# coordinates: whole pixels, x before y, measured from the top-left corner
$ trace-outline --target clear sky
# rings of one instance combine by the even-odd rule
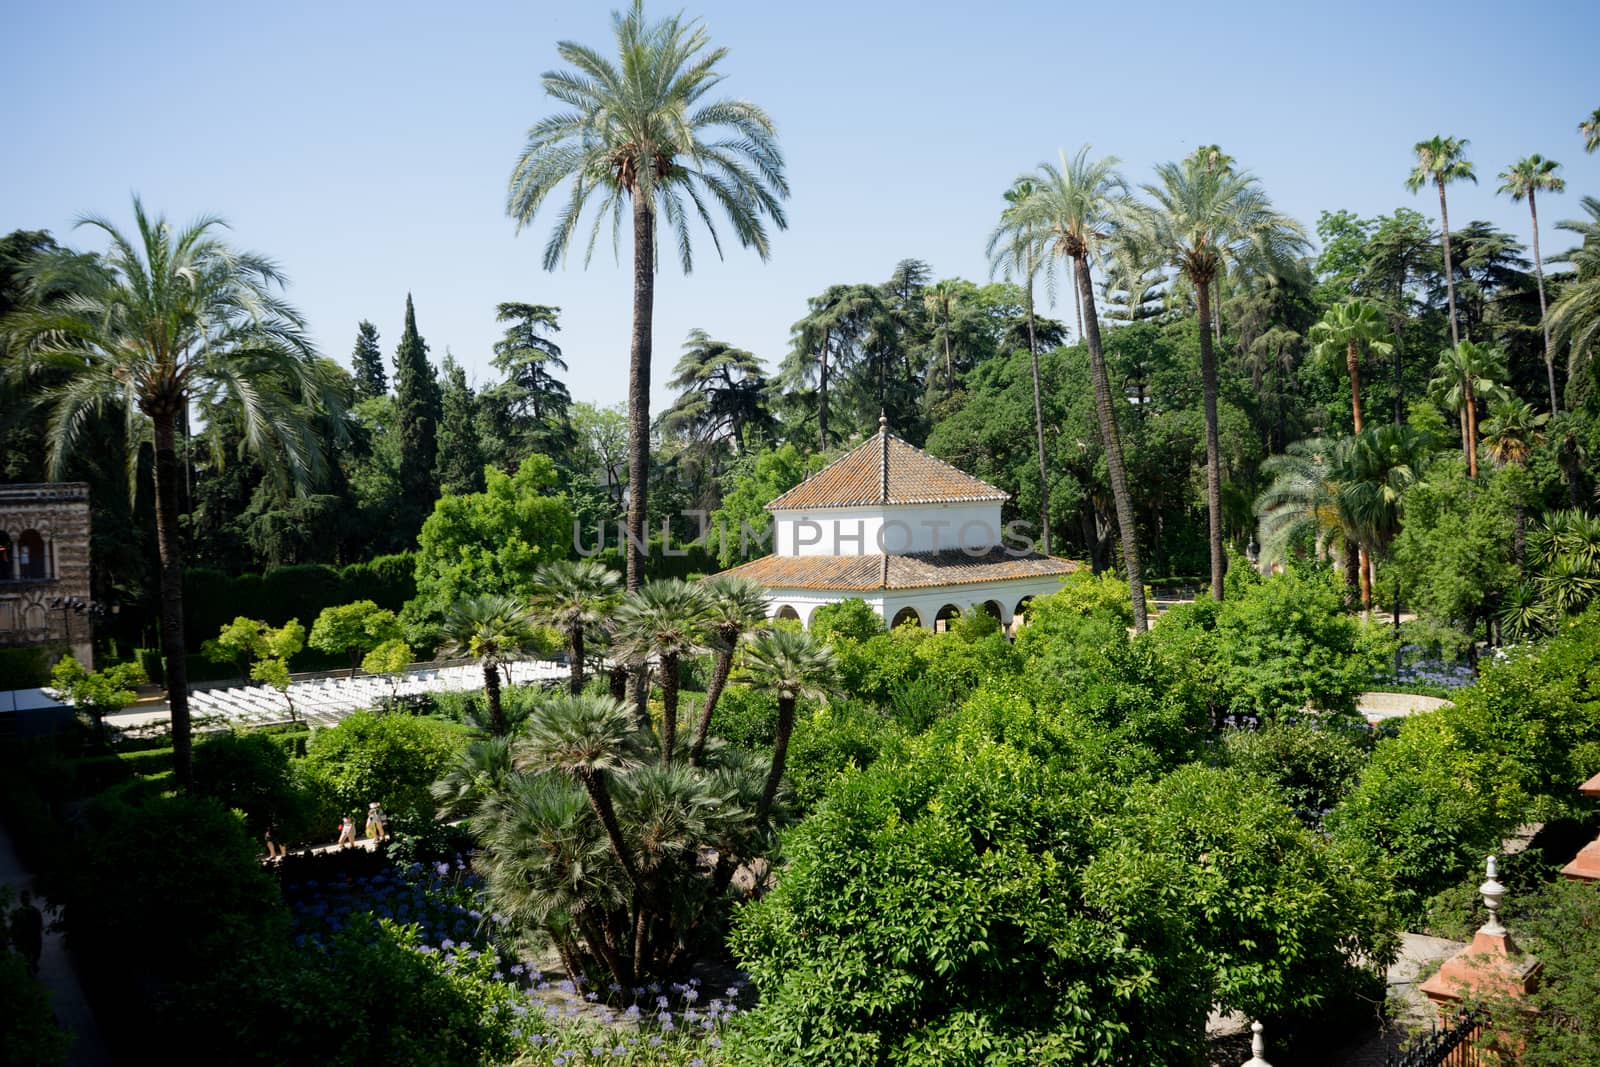
[[[1577,215],[1580,194],[1600,195],[1600,155],[1585,156],[1575,126],[1600,103],[1593,63],[1593,7],[1570,0],[1525,5],[1398,0],[1381,3],[992,3],[686,0],[685,12],[703,17],[715,42],[730,47],[724,91],[763,105],[777,122],[791,180],[790,229],[776,237],[769,263],[733,246],[721,264],[702,233],[694,274],[684,278],[669,255],[657,287],[655,390],[658,405],[684,335],[695,326],[776,362],[807,297],[838,281],[882,281],[902,257],[925,258],[940,276],[987,277],[983,246],[1011,179],[1064,146],[1120,156],[1130,181],[1147,180],[1151,165],[1215,142],[1260,176],[1279,205],[1311,227],[1322,208],[1373,214],[1408,205],[1435,216],[1437,197],[1404,191],[1414,142],[1439,133],[1469,138],[1481,183],[1450,190],[1452,222],[1485,218],[1527,240],[1527,208],[1495,195],[1496,175],[1509,161],[1534,151],[1563,162],[1569,192],[1540,202],[1546,254],[1571,243],[1550,224]],[[506,181],[528,126],[553,108],[538,86],[561,38],[608,46],[610,3],[227,2],[102,2],[0,0],[0,93],[7,102],[6,158],[0,165],[0,229],[47,228],[65,243],[96,244],[70,225],[84,211],[127,222],[131,192],[178,220],[209,211],[230,220],[237,244],[278,258],[320,350],[347,363],[359,319],[373,320],[391,357],[409,289],[436,362],[449,347],[477,381],[489,380],[494,303],[510,299],[560,305],[573,396],[602,403],[624,399],[631,294],[627,234],[619,266],[607,249],[550,274],[539,267],[547,223],[517,236],[504,211]]]

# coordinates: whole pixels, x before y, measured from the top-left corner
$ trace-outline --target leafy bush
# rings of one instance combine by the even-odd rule
[[[299,768],[309,781],[339,812],[365,808],[370,801],[378,801],[390,812],[415,808],[432,811],[430,788],[465,746],[466,736],[460,728],[433,719],[357,712],[334,727],[314,733]]]
[[[51,666],[57,658],[67,651],[64,645],[22,648],[0,648],[0,690],[43,687],[50,684]]]
[[[48,993],[40,982],[28,974],[23,957],[0,947],[0,1019],[4,1019],[4,1040],[0,1042],[0,1067],[55,1067],[66,1063],[71,1037],[57,1025]]]
[[[881,617],[862,598],[848,598],[840,602],[819,607],[814,613],[809,627],[822,640],[833,642],[838,638],[861,641],[885,631],[885,626]]]
[[[831,784],[842,774],[870,766],[884,751],[892,749],[903,737],[902,732],[873,708],[859,701],[845,700],[818,707],[808,715],[799,715],[789,746],[785,770],[802,810],[809,810],[819,803]]]
[[[769,691],[753,687],[734,685],[724,691],[715,709],[710,728],[711,732],[733,744],[748,749],[767,749],[774,743],[777,717],[777,698]]]
[[[247,829],[257,840],[269,826],[278,826],[278,841],[296,841],[311,829],[309,805],[294,785],[287,748],[267,735],[231,732],[209,736],[195,746],[193,760],[195,794],[213,797],[226,807],[244,812]]]
[[[1320,822],[1320,816],[1333,808],[1355,785],[1372,747],[1368,733],[1358,727],[1343,728],[1332,723],[1310,722],[1271,724],[1259,730],[1230,730],[1223,735],[1223,759],[1232,769],[1265,779],[1275,785],[1283,802],[1308,822]]]

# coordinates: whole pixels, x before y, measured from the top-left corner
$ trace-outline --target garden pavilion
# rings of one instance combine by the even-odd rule
[[[969,606],[991,613],[1009,630],[1032,597],[1053,592],[1079,564],[1033,552],[1028,523],[1001,524],[1001,507],[1009,495],[889,433],[886,419],[881,419],[878,434],[766,505],[772,516],[773,553],[724,572],[754,580],[769,590],[773,617],[809,624],[817,607],[859,597],[893,626],[911,623],[939,631]]]

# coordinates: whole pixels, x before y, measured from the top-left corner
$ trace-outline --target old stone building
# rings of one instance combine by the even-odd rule
[[[90,527],[89,486],[85,483],[0,484],[0,646],[29,646],[61,642],[71,647],[74,655],[87,666],[92,663],[92,627],[90,587]]]

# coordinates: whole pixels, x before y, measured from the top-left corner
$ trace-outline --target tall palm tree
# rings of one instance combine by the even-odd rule
[[[1036,231],[1035,222],[1022,207],[1038,188],[1032,178],[1019,178],[1004,195],[1008,205],[1002,212],[1000,221],[989,237],[987,251],[990,258],[991,274],[1000,273],[1008,279],[1015,277],[1023,278],[1035,417],[1036,445],[1040,479],[1040,525],[1045,555],[1051,555],[1049,511],[1049,472],[1046,459],[1034,301],[1034,281],[1043,260],[1040,235]],[[1047,274],[1047,284],[1053,280]]]
[[[1103,351],[1089,263],[1115,228],[1127,196],[1126,183],[1116,171],[1116,157],[1091,160],[1089,146],[1082,146],[1069,160],[1064,151],[1059,153],[1059,165],[1044,161],[1031,177],[1036,189],[1019,210],[1041,235],[1046,250],[1070,263],[1078,294],[1086,311],[1084,322],[1098,420],[1106,456],[1129,584],[1136,630],[1142,632],[1148,628],[1136,526],[1122,448]]]
[[[87,216],[78,223],[102,231],[111,246],[102,256],[80,256],[64,250],[36,258],[23,273],[29,294],[56,294],[56,299],[19,308],[0,327],[9,356],[7,374],[19,391],[36,389],[31,402],[49,411],[46,429],[49,471],[60,478],[69,457],[101,416],[123,421],[130,458],[148,441],[152,446],[162,640],[177,782],[186,789],[192,780],[192,734],[188,700],[178,493],[182,479],[177,438],[191,402],[230,406],[237,412],[243,445],[276,474],[303,486],[322,474],[322,453],[305,412],[339,406],[318,368],[300,315],[278,295],[285,277],[271,259],[229,247],[216,234],[226,223],[207,215],[178,230],[163,217],[149,217],[137,196],[133,201],[135,231],[128,235],[102,216]]]
[[[1442,352],[1429,387],[1448,409],[1457,412],[1462,438],[1462,445],[1470,477],[1477,478],[1477,404],[1479,400],[1490,400],[1507,394],[1502,383],[1506,377],[1505,356],[1499,349],[1467,341]]]
[[[1309,335],[1314,357],[1327,363],[1343,358],[1351,385],[1354,432],[1360,433],[1363,427],[1359,369],[1359,360],[1363,346],[1370,354],[1386,356],[1394,350],[1382,310],[1375,304],[1359,299],[1352,299],[1328,310],[1321,321],[1313,325]]]
[[[772,763],[756,812],[757,822],[765,821],[771,809],[783,773],[788,745],[793,732],[796,704],[800,697],[822,699],[836,691],[837,665],[831,648],[808,631],[776,629],[760,636],[749,646],[743,670],[738,681],[774,692],[778,700],[778,718],[774,737]]]
[[[446,612],[440,627],[443,651],[448,655],[466,655],[478,661],[483,674],[485,697],[489,708],[491,731],[494,736],[503,737],[510,733],[503,705],[499,669],[501,664],[511,662],[535,645],[536,634],[529,609],[519,598],[490,594],[478,597],[458,599]]]
[[[1288,264],[1307,244],[1301,225],[1276,210],[1254,176],[1227,166],[1212,166],[1207,156],[1192,156],[1181,164],[1167,163],[1156,167],[1157,183],[1144,186],[1155,205],[1138,209],[1139,241],[1150,252],[1149,257],[1170,264],[1194,289],[1197,310],[1206,427],[1208,504],[1212,597],[1223,599],[1224,552],[1215,356],[1211,331],[1213,284],[1230,263]]]
[[[883,295],[877,287],[864,283],[833,285],[821,294],[808,300],[808,314],[791,327],[792,350],[784,364],[782,378],[793,388],[815,380],[817,385],[819,449],[826,451],[830,444],[828,425],[830,410],[830,390],[834,376],[849,369],[848,363],[865,342],[874,322],[885,314]]]
[[[764,587],[750,579],[718,574],[704,582],[710,600],[706,623],[714,656],[713,672],[708,684],[704,704],[697,721],[688,761],[693,768],[702,765],[710,722],[732,669],[733,660],[741,641],[752,638],[768,630],[769,601]]]
[[[624,659],[642,663],[653,657],[659,658],[663,703],[660,762],[663,767],[670,766],[675,755],[679,696],[679,666],[683,657],[697,654],[706,648],[710,599],[702,586],[678,579],[657,579],[623,597],[615,612],[614,653]]]
[[[962,283],[955,279],[942,279],[927,287],[923,294],[924,305],[930,317],[929,324],[932,336],[939,344],[942,354],[944,386],[947,397],[954,393],[956,384],[956,371],[953,352],[955,337],[959,329],[958,318],[961,312],[962,294]],[[934,361],[936,367],[939,361],[937,355]],[[935,376],[929,373],[929,381]]]
[[[1600,148],[1600,108],[1596,108],[1587,119],[1579,123],[1578,130],[1584,137],[1586,153],[1593,153]]]
[[[543,620],[563,634],[567,641],[570,674],[569,691],[574,695],[581,693],[585,682],[586,639],[597,629],[603,629],[620,592],[621,582],[617,573],[594,559],[574,561],[555,561],[541,566],[534,575],[536,613]]]
[[[1544,441],[1544,427],[1551,417],[1550,413],[1536,413],[1531,405],[1508,395],[1498,399],[1490,405],[1490,418],[1483,423],[1483,444],[1491,459],[1499,466],[1526,467],[1532,454]],[[1526,508],[1523,491],[1523,479],[1513,483],[1514,557],[1520,568],[1524,562],[1526,541]]]
[[[1554,173],[1561,165],[1536,153],[1515,162],[1499,175],[1501,181],[1500,192],[1510,195],[1514,202],[1527,198],[1532,224],[1534,263],[1537,281],[1543,331],[1544,351],[1552,416],[1559,413],[1543,273],[1536,202],[1536,193],[1542,191],[1557,193],[1565,189],[1565,181]]]
[[[1552,336],[1557,345],[1566,344],[1568,348],[1568,372],[1569,406],[1573,398],[1573,390],[1581,383],[1585,385],[1596,346],[1600,343],[1600,198],[1585,196],[1581,204],[1588,217],[1584,219],[1559,221],[1556,228],[1578,234],[1582,239],[1581,245],[1557,258],[1573,264],[1576,278],[1568,282],[1551,308],[1549,317]]]
[[[624,208],[631,209],[633,244],[633,317],[629,377],[629,467],[627,588],[635,590],[643,583],[649,453],[652,334],[658,216],[674,230],[679,258],[686,274],[692,269],[691,219],[704,221],[719,256],[723,253],[711,210],[721,209],[739,242],[765,259],[771,254],[766,219],[782,230],[787,224],[781,201],[789,192],[773,123],[763,110],[747,101],[706,98],[723,77],[717,69],[728,49],[712,47],[704,25],[676,15],[648,22],[640,0],[625,11],[613,13],[616,59],[576,42],[562,41],[556,49],[569,68],[541,75],[545,91],[568,108],[533,125],[510,178],[507,206],[520,231],[564,184],[571,182],[543,255],[543,267],[552,271],[565,259],[586,207],[599,205],[584,253],[587,264],[605,219],[610,219],[614,242],[620,235]]]
[[[1465,150],[1470,141],[1466,139],[1437,136],[1414,146],[1417,162],[1405,183],[1408,190],[1416,194],[1424,185],[1435,184],[1439,194],[1441,214],[1441,241],[1443,254],[1452,345],[1460,343],[1456,311],[1453,269],[1445,189],[1447,184],[1462,180],[1477,181],[1472,162],[1465,159]]]

